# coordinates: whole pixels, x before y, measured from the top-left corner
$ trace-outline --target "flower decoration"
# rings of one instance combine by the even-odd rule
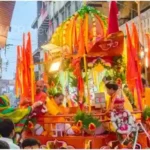
[[[77,123],[77,127],[82,128],[83,126],[83,124],[81,120],[80,119]]]
[[[98,118],[94,117],[92,114],[88,114],[84,112],[80,111],[78,112],[77,113],[74,119],[76,123],[76,126],[81,128],[86,131],[90,134],[92,134],[95,129],[101,125],[101,124]],[[91,132],[88,132],[89,131]]]
[[[93,132],[94,130],[95,132],[96,127],[94,123],[90,123],[88,129],[89,127],[89,130]]]
[[[55,140],[53,141],[47,141],[46,145],[42,145],[41,148],[44,149],[74,149],[74,147],[70,145],[69,146],[66,142],[62,141]]]
[[[72,126],[72,130],[74,131],[75,135],[79,135],[81,133],[81,129],[77,126]]]
[[[33,129],[34,128],[34,124],[30,121],[28,123],[28,127],[29,129]]]

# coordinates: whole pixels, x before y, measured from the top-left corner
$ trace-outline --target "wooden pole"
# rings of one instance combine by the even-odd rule
[[[32,65],[30,66],[31,70],[31,95],[32,105],[34,102],[34,93],[35,91],[34,86],[34,81],[35,81],[34,77],[35,79],[34,74],[34,65]]]
[[[90,93],[88,84],[88,80],[87,67],[86,55],[85,53],[83,57],[84,61],[84,67],[86,79],[87,93],[86,101],[88,105],[88,109],[89,113],[91,112],[91,108],[90,97]]]

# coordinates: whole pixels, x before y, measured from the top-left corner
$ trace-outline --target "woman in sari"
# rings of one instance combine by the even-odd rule
[[[123,97],[125,102],[124,104],[124,108],[129,111],[132,112],[133,110],[132,106],[130,102],[123,92],[122,89],[119,89],[118,85],[115,83],[108,82],[105,86],[106,86],[108,95],[111,97],[109,98],[107,106],[108,106],[107,109],[107,111],[113,110],[114,106],[114,102],[117,97],[120,96],[118,97]]]
[[[16,133],[21,133],[27,120],[29,115],[30,115],[32,111],[40,105],[41,105],[41,104],[37,102],[33,104],[33,105],[23,109],[17,108],[12,108],[10,105],[10,101],[7,96],[2,95],[1,97],[0,95],[0,120],[4,118],[7,119],[11,119],[15,125],[15,129]]]

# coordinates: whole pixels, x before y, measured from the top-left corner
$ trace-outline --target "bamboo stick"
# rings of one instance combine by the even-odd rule
[[[88,77],[87,70],[87,66],[86,55],[85,53],[83,57],[84,61],[84,66],[86,79],[87,93],[86,101],[88,105],[88,110],[90,114],[91,111],[91,106],[90,99],[90,95],[88,83]]]

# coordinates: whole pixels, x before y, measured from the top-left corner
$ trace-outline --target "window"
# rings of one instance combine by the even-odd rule
[[[67,3],[66,7],[67,13],[67,17],[71,16],[71,3],[69,3],[71,2]]]
[[[64,6],[60,11],[61,18],[60,16],[61,19],[61,21],[62,23],[65,19],[65,11]]]
[[[75,1],[75,11],[79,10],[81,6],[82,2],[83,1]]]
[[[57,28],[59,24],[59,20],[58,15],[54,18],[56,18],[56,26]]]
[[[78,1],[75,1],[75,11],[79,10],[78,9]]]

